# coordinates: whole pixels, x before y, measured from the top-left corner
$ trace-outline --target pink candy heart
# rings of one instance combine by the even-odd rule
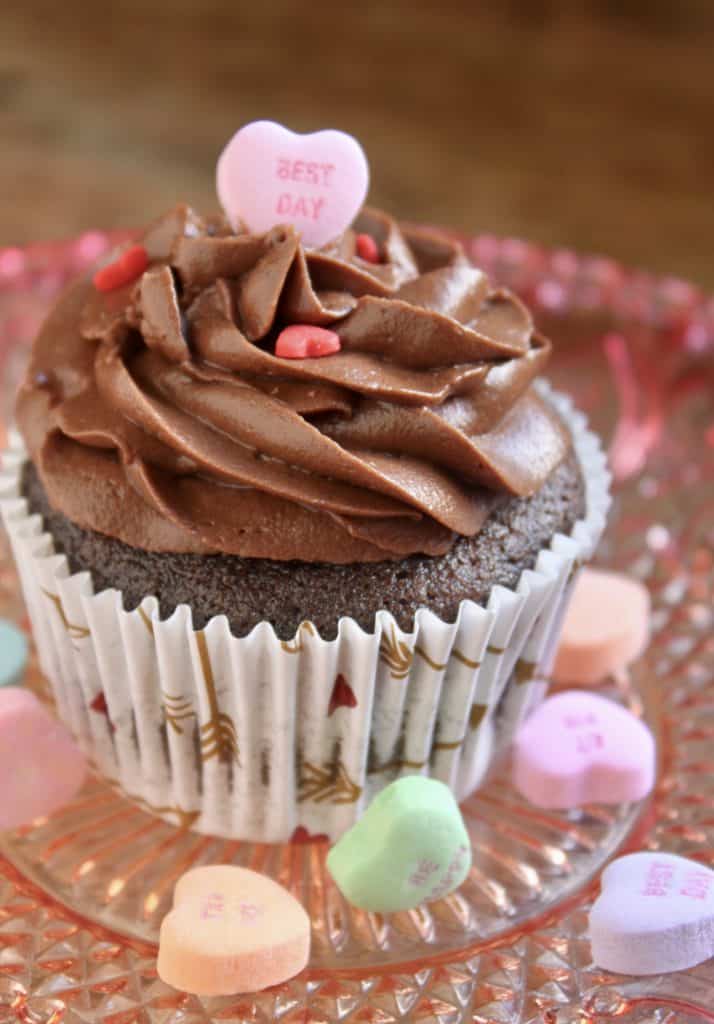
[[[0,692],[0,829],[15,828],[47,815],[71,799],[80,789],[86,774],[85,759],[66,728],[52,716],[30,691],[19,688],[6,688]]]
[[[315,247],[321,246],[340,235],[351,223],[362,206],[368,189],[369,173],[365,155],[359,143],[348,134],[334,130],[326,130],[304,135],[294,133],[272,121],[257,121],[244,126],[231,139],[220,156],[217,167],[217,190],[220,202],[235,230],[242,220],[252,232],[261,233],[278,224],[292,224],[301,234],[304,244]]]
[[[589,926],[593,959],[600,968],[624,974],[649,975],[687,969],[714,956],[714,873],[706,866],[679,856],[656,852],[642,852],[620,858],[607,867],[602,877],[602,892],[590,911]]]
[[[656,760],[654,739],[648,727],[629,711],[612,701],[585,691],[570,691],[549,698],[541,704],[520,730],[514,743],[513,782],[518,789],[532,804],[549,809],[567,809],[590,803],[618,803],[642,799],[654,785]]]

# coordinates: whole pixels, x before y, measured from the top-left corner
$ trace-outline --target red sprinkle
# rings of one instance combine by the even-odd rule
[[[356,250],[359,257],[366,261],[373,263],[379,263],[379,252],[377,244],[370,234],[363,233],[356,236]]]
[[[149,265],[148,253],[142,245],[134,245],[121,254],[116,261],[102,268],[94,275],[93,282],[96,289],[103,292],[111,291],[129,284],[142,275]]]
[[[333,331],[310,325],[293,325],[282,330],[277,340],[275,351],[276,356],[289,359],[315,358],[329,355],[340,351],[341,347],[339,336]]]

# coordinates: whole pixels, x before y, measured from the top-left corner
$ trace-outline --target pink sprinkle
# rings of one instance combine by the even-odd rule
[[[340,351],[341,347],[339,336],[333,331],[310,325],[293,325],[284,329],[279,335],[276,343],[275,354],[281,358],[294,359],[315,358],[329,355]]]
[[[379,252],[377,244],[371,235],[364,233],[356,235],[356,250],[359,257],[368,262],[375,263],[379,263]]]

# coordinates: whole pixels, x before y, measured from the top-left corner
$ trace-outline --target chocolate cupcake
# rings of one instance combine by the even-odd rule
[[[289,223],[258,234],[179,206],[149,228],[127,256],[67,290],[37,337],[16,407],[20,438],[5,463],[2,510],[13,544],[44,670],[53,686],[61,713],[101,770],[157,813],[203,832],[271,841],[286,839],[298,828],[335,837],[353,822],[372,794],[403,772],[428,771],[463,795],[477,785],[520,716],[542,694],[541,669],[549,660],[573,569],[591,554],[605,520],[608,479],[599,445],[569,404],[537,382],[551,351],[521,301],[470,265],[459,244],[433,233],[404,229],[384,213],[366,210],[339,239],[310,249]]]

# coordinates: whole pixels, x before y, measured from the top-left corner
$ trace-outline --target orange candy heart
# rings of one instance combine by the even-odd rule
[[[224,865],[199,867],[182,876],[175,888],[174,907],[162,923],[159,942],[158,973],[163,981],[181,990],[205,996],[230,995],[257,991],[284,982],[302,971],[309,960],[311,927],[309,917],[299,902],[284,888],[266,876],[244,868]]]

